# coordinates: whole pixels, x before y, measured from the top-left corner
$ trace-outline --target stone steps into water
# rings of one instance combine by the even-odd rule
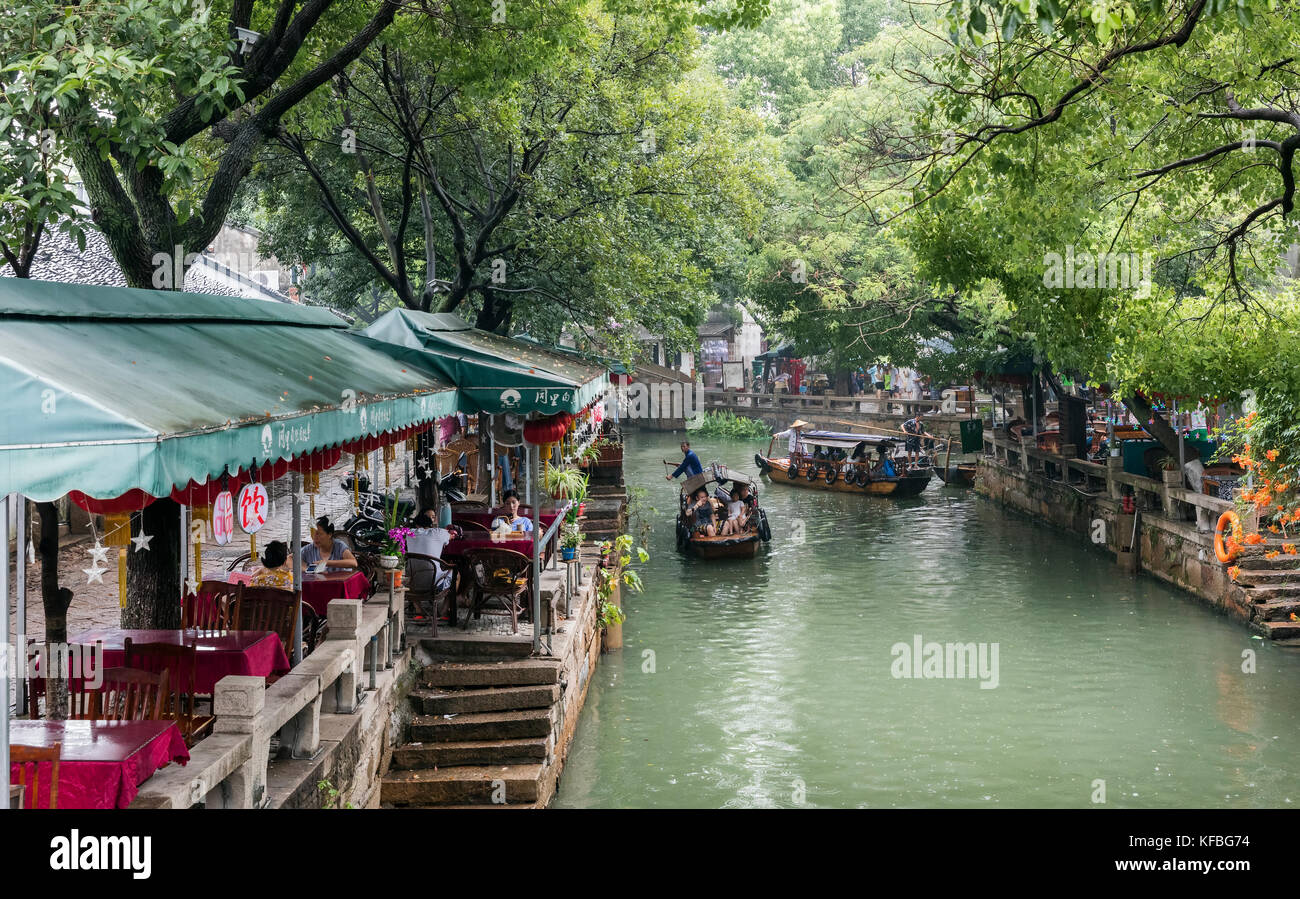
[[[458,662],[447,661],[427,666],[419,673],[419,682],[425,687],[465,687],[516,686],[558,684],[560,677],[560,663],[556,660],[527,658],[507,661]]]
[[[1282,621],[1263,621],[1256,623],[1267,636],[1272,639],[1281,639],[1300,638],[1300,622]]]
[[[438,806],[452,804],[494,805],[534,805],[542,798],[545,765],[538,763],[521,765],[467,765],[438,769],[417,769],[392,772],[384,778],[382,802],[398,806]]]
[[[1256,604],[1253,608],[1253,616],[1256,621],[1290,621],[1290,614],[1300,614],[1300,596],[1291,599],[1275,600]]]
[[[414,716],[411,725],[411,735],[414,742],[476,741],[544,737],[551,732],[553,722],[550,709],[519,710],[460,714],[452,717],[421,715]]]
[[[537,737],[508,740],[466,741],[439,743],[417,743],[407,744],[394,750],[392,767],[399,770],[443,768],[458,766],[539,764],[545,761],[550,747],[548,738]]]
[[[557,684],[501,687],[489,687],[480,689],[432,690],[416,690],[409,695],[417,710],[427,715],[461,714],[548,708],[560,699],[560,688]]]

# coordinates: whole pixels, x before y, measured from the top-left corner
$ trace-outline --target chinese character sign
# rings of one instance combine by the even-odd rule
[[[267,490],[261,483],[250,483],[241,489],[238,501],[238,520],[241,530],[246,533],[254,533],[262,528],[266,524],[269,505],[269,498]]]
[[[220,545],[228,545],[233,538],[234,522],[234,505],[232,497],[229,491],[222,491],[215,499],[212,510],[212,530],[215,541]]]

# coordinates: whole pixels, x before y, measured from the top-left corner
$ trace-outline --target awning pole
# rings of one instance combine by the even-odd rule
[[[533,632],[533,654],[539,654],[541,649],[541,634],[540,611],[541,610],[539,525],[540,488],[539,479],[535,477],[530,480],[530,491],[532,498],[533,547],[532,570],[532,610]],[[533,459],[533,471],[540,472],[540,447],[530,444],[530,455]]]
[[[497,462],[495,447],[494,431],[492,424],[494,420],[493,416],[488,415],[488,424],[489,448],[490,449],[488,470],[490,483],[489,492],[489,505],[494,509],[497,505],[496,472]]]
[[[185,598],[190,565],[189,557],[190,547],[189,506],[179,505],[180,527],[179,568],[180,571],[179,586],[182,604]],[[197,595],[200,585],[195,583],[194,591]]]
[[[300,544],[301,540],[301,520],[299,504],[300,481],[301,475],[294,471],[291,476],[291,540],[290,551],[292,555],[293,582],[295,595],[302,598],[302,564]],[[296,667],[302,660],[302,650],[303,618],[300,600],[294,630],[291,664]]]
[[[9,808],[10,757],[9,752],[9,630],[9,567],[8,548],[9,542],[8,525],[9,499],[6,495],[0,510],[0,595],[3,599],[3,612],[0,616],[0,708],[0,768],[5,786],[3,808]]]
[[[16,658],[22,660],[22,666],[15,669],[20,673],[17,683],[17,708],[21,710],[27,706],[26,653],[26,554],[29,531],[26,520],[26,498],[18,493],[15,498],[16,597],[17,601],[15,649],[17,654]]]

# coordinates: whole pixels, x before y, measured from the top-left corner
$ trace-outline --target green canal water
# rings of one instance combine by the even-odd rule
[[[626,598],[625,649],[600,658],[554,806],[558,807],[1091,807],[1103,780],[1106,807],[1284,807],[1300,803],[1300,653],[1256,639],[1245,629],[1148,576],[1126,577],[1104,555],[975,495],[934,483],[914,501],[860,498],[761,482],[760,497],[773,525],[773,542],[752,561],[705,563],[676,554],[673,527],[678,488],[665,482],[661,459],[679,459],[676,435],[631,436],[625,466],[629,485],[647,489],[640,508],[652,524],[644,593]],[[912,645],[918,634],[924,642],[997,644],[997,686],[988,690],[979,678],[895,678],[895,644]],[[752,454],[766,444],[696,441],[702,460],[721,460],[756,475]],[[1255,650],[1255,673],[1242,673],[1244,650]]]

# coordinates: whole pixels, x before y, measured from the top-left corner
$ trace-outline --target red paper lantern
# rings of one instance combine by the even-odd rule
[[[528,443],[536,445],[547,445],[558,442],[566,433],[569,421],[573,418],[567,412],[546,418],[525,421],[523,432],[524,438]]]
[[[136,488],[114,498],[100,499],[92,498],[79,491],[70,491],[69,498],[79,507],[92,514],[110,515],[141,510],[154,502],[156,498],[140,489]]]

